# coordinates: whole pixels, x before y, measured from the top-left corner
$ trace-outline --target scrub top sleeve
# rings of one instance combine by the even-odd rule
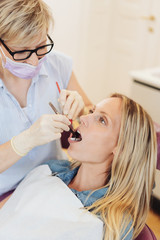
[[[66,89],[68,85],[69,81],[70,80],[73,69],[72,70],[73,66],[73,62],[71,57],[70,56],[66,56],[66,55],[60,52],[58,52],[56,51],[55,53],[58,59],[59,63],[59,68],[60,72],[59,70],[61,77],[61,85],[62,89]]]

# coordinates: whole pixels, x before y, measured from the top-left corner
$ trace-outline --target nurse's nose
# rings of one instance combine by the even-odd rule
[[[38,57],[34,51],[31,56],[27,59],[26,58],[26,63],[30,64],[34,66],[37,66],[38,64],[38,60],[39,62]]]

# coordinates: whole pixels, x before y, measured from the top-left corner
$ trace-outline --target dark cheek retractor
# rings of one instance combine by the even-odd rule
[[[81,135],[78,131],[74,131],[72,125],[68,126],[70,127],[70,131],[72,134],[72,135],[71,139],[77,141],[81,141],[82,139]]]

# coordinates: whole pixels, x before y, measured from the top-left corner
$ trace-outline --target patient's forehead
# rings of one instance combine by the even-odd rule
[[[96,105],[96,111],[104,112],[105,113],[109,115],[112,120],[118,118],[120,120],[121,117],[122,101],[121,99],[116,97],[111,97],[113,98],[107,98],[103,100]]]
[[[121,106],[122,102],[121,98],[115,97],[111,97],[113,98],[107,98],[98,103],[96,106],[97,109],[101,109],[105,110],[106,108],[106,110],[110,108],[114,108],[119,109],[121,110]]]

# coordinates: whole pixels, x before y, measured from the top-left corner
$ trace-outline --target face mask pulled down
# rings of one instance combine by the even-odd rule
[[[2,60],[2,67],[8,70],[14,75],[20,78],[25,79],[31,79],[37,75],[40,69],[42,64],[45,59],[45,57],[44,57],[41,59],[39,61],[37,66],[35,66],[25,63],[16,62],[12,60],[6,56],[5,55],[1,47],[0,48],[1,50],[6,59],[5,63],[2,58],[2,56],[0,56]]]

